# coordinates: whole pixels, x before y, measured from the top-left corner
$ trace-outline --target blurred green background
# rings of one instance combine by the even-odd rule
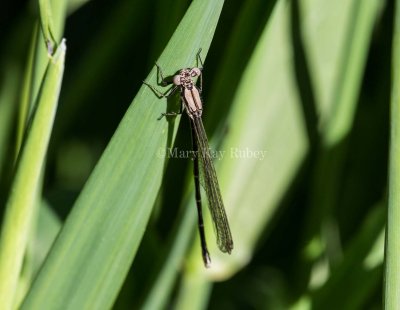
[[[15,212],[29,224],[25,231],[19,230],[11,215],[3,215],[2,243],[3,261],[22,261],[13,271],[0,273],[4,285],[15,280],[6,308],[41,309],[377,309],[383,308],[384,240],[388,185],[389,121],[394,23],[394,2],[387,0],[297,0],[207,1],[83,0],[57,1],[41,1],[41,15],[38,1],[2,1],[0,13],[0,66],[0,205],[4,214]],[[201,46],[205,62],[203,76],[204,121],[212,149],[225,152],[216,167],[235,245],[231,255],[219,254],[209,219],[206,224],[212,264],[208,271],[202,264],[196,224],[191,160],[162,156],[167,149],[191,150],[190,129],[187,116],[157,120],[161,112],[179,110],[179,95],[167,101],[159,99],[141,84],[143,80],[156,84],[155,60],[171,75],[181,68],[195,65],[195,54]],[[39,161],[35,161],[35,141],[29,148],[39,117],[46,81],[52,79],[50,66],[59,59],[46,49],[46,41],[37,24],[46,25],[46,17],[55,42],[55,52],[62,52],[61,38],[66,38],[65,74],[57,75],[62,89],[52,102],[58,106],[53,126],[51,119],[46,127],[51,136],[47,149]],[[28,183],[17,185],[34,171],[35,189]],[[28,205],[12,197],[27,197]],[[19,243],[18,251],[4,249]],[[256,152],[265,154],[265,158],[256,158]],[[48,2],[51,13],[44,8]]]

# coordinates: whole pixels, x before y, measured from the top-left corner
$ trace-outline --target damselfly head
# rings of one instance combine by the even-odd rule
[[[185,88],[191,89],[193,87],[194,83],[193,78],[198,76],[202,73],[200,69],[195,67],[196,68],[188,68],[180,70],[178,74],[173,77],[173,83],[176,85],[181,86]]]

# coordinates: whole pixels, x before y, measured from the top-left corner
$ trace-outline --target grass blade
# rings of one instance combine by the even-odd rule
[[[15,300],[18,280],[35,212],[35,198],[40,189],[40,178],[43,170],[46,152],[50,137],[63,75],[65,55],[65,43],[62,42],[55,55],[50,59],[39,95],[36,110],[33,115],[31,125],[29,129],[18,160],[15,178],[13,182],[11,194],[6,206],[6,212],[2,228],[0,246],[0,299],[3,309],[12,309]]]
[[[390,310],[398,309],[400,305],[400,225],[399,221],[400,217],[400,126],[400,34],[400,1],[395,1],[395,17],[393,38],[392,79],[391,108],[391,115],[390,140],[389,185],[388,211],[387,220],[385,255],[385,271],[384,294],[384,308]]]
[[[166,108],[166,102],[157,98],[152,91],[143,86],[135,98],[99,162],[74,206],[60,234],[21,309],[41,308],[50,309],[63,305],[65,309],[87,308],[106,309],[110,308],[116,297],[139,245],[160,187],[165,163],[163,159],[157,157],[158,152],[171,144],[174,139],[176,128],[176,121],[156,120]],[[198,0],[193,2],[158,62],[169,75],[178,69],[195,63],[195,55],[200,46],[206,52],[210,44],[224,1]],[[156,80],[156,71],[155,68],[146,80],[154,85]]]

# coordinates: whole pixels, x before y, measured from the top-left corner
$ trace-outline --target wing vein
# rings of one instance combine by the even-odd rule
[[[198,156],[204,180],[204,185],[208,202],[208,206],[212,217],[217,239],[217,245],[221,251],[231,253],[233,246],[233,242],[226,213],[224,207],[214,166],[212,160],[212,158],[206,134],[200,117],[193,117],[192,121],[195,133],[195,137],[198,145]]]

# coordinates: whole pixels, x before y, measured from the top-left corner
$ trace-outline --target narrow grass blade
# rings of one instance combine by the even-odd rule
[[[42,202],[38,201],[35,207],[36,214],[32,215],[33,223],[31,227],[30,238],[28,244],[18,285],[18,289],[15,309],[19,307],[31,285],[32,281],[45,259],[61,227],[61,223],[48,204],[42,200]],[[38,194],[37,200],[41,199]],[[42,180],[40,180],[39,184],[42,184]]]
[[[61,305],[66,309],[79,309],[86,308],[109,309],[116,297],[139,245],[145,229],[154,203],[160,188],[165,161],[157,155],[173,142],[176,129],[176,121],[163,119],[157,122],[159,115],[166,110],[166,101],[158,99],[151,90],[143,86],[135,98],[77,201],[47,259],[22,306],[22,309],[54,309]],[[194,65],[196,53],[201,46],[204,52],[208,50],[222,7],[223,1],[207,0],[198,0],[193,2],[158,62],[169,75],[182,67]],[[156,69],[154,69],[146,80],[153,85],[156,81]]]
[[[63,41],[55,55],[50,59],[39,95],[38,100],[26,138],[20,153],[10,196],[6,206],[6,212],[2,228],[0,243],[0,302],[3,309],[12,309],[15,301],[18,280],[20,273],[35,212],[35,198],[40,188],[40,177],[43,170],[45,157],[51,132],[63,75],[65,55],[65,45]]]
[[[385,271],[384,294],[384,308],[388,310],[400,309],[400,222],[399,224],[400,216],[400,1],[395,1],[395,18],[393,38],[392,79],[391,108],[391,114],[390,119],[391,123],[390,132],[389,187],[388,212],[387,217],[386,241],[385,254]]]
[[[25,82],[24,89],[27,93],[28,97],[23,97],[23,101],[21,103],[21,109],[25,111],[25,118],[21,117],[19,118],[25,123],[18,125],[24,129],[33,109],[33,105],[36,99],[48,62],[48,51],[46,46],[41,39],[41,35],[39,27],[37,27],[37,32],[33,34],[32,48],[28,65],[33,67],[27,67],[26,79]],[[47,5],[51,6],[52,26],[51,32],[55,42],[58,44],[61,40],[64,28],[66,13],[66,0],[50,0]],[[44,24],[41,20],[40,24]]]
[[[16,147],[17,153],[21,146],[25,131],[29,112],[31,108],[32,93],[32,89],[33,81],[32,81],[34,69],[34,60],[36,51],[38,36],[38,26],[36,23],[33,28],[31,41],[29,50],[28,54],[28,58],[25,70],[24,75],[21,94],[19,101],[18,122],[17,121]]]

